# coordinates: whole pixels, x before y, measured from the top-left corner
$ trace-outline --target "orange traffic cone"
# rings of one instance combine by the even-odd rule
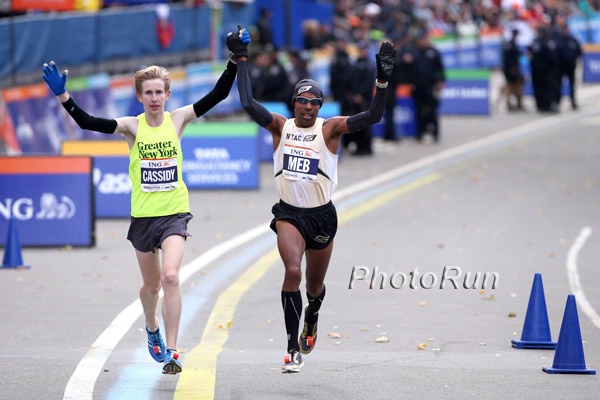
[[[567,374],[586,374],[595,375],[597,371],[586,368],[581,334],[575,298],[573,294],[568,295],[568,296],[557,345],[552,367],[542,367],[543,371],[552,374],[556,374],[560,373]]]
[[[21,251],[21,247],[17,229],[16,222],[13,217],[9,221],[9,226],[2,267],[3,269],[7,268],[14,269],[26,269],[30,267],[23,263]]]

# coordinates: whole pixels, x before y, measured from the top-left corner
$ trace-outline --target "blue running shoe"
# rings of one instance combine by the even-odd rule
[[[181,363],[178,359],[180,354],[174,349],[166,349],[166,355],[163,367],[163,374],[174,374],[181,373],[182,369]]]
[[[282,373],[295,373],[300,372],[300,368],[304,365],[303,361],[302,354],[296,350],[291,350],[284,356],[284,363],[282,367],[281,366]]]
[[[150,354],[155,361],[160,362],[164,362],[166,355],[166,348],[161,336],[159,328],[154,332],[150,332],[146,326],[146,331],[148,339],[148,349]]]

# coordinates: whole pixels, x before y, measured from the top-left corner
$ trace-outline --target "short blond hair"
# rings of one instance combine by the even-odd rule
[[[171,81],[169,71],[165,68],[160,66],[152,65],[136,72],[134,76],[135,86],[137,94],[142,92],[142,85],[144,81],[155,79],[162,79],[165,85],[165,90],[166,92],[170,90],[170,85]]]

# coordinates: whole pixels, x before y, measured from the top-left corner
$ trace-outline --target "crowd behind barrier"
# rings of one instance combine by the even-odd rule
[[[167,66],[179,66],[195,62],[212,60],[216,61],[225,59],[228,55],[225,43],[226,34],[238,25],[251,26],[255,18],[256,10],[264,1],[240,2],[224,1],[221,8],[212,8],[206,3],[192,6],[186,3],[137,4],[127,7],[111,7],[95,12],[36,13],[0,19],[0,61],[0,88],[32,83],[38,80],[40,65],[52,58],[75,75],[88,75],[94,73],[105,72],[110,74],[136,71],[140,65],[152,63]],[[291,25],[299,27],[301,18],[315,18],[321,20],[331,20],[332,5],[320,5],[314,1],[292,1],[293,6],[286,20],[297,21]],[[303,31],[299,28],[289,39],[291,45],[301,46]],[[305,12],[307,3],[310,3],[309,12]],[[281,7],[279,3],[273,6]]]
[[[55,110],[60,107],[39,77],[39,83],[3,89],[0,104],[0,122],[2,129],[2,140],[7,154],[36,153],[57,154],[62,139],[107,139],[105,135],[82,131],[65,114]],[[486,79],[490,69],[498,68],[500,64],[502,36],[500,31],[480,37],[454,38],[446,37],[433,41],[442,54],[446,68],[450,71],[450,84],[444,91],[441,112],[449,114],[487,114],[489,110],[489,90]],[[68,84],[70,90],[82,105],[93,114],[112,118],[132,109],[137,103],[130,74],[113,75],[102,73],[77,78],[71,77]],[[171,68],[173,80],[170,107],[174,108],[190,103],[207,92],[223,67],[223,62],[199,62],[180,67]],[[311,76],[322,85],[325,96],[329,98],[329,69],[331,58],[331,51],[315,50],[310,55],[308,66]],[[600,53],[597,46],[589,45],[584,47],[583,76],[585,82],[600,82]],[[240,112],[241,108],[236,92],[232,91],[227,99],[209,113],[208,117],[221,117]],[[574,20],[571,24],[573,33],[583,39],[587,32],[584,25]],[[458,110],[452,102],[457,99],[478,100],[477,104],[472,103]],[[469,83],[458,87],[451,83],[457,80]],[[524,60],[523,67],[527,75],[528,61]],[[405,100],[406,96],[399,95],[399,101]],[[593,23],[600,25],[600,18]],[[66,67],[59,62],[60,69]],[[477,81],[475,86],[471,81]]]

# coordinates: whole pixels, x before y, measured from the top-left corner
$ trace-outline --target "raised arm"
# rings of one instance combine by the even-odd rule
[[[395,55],[396,51],[392,43],[388,41],[385,41],[381,44],[379,52],[376,56],[377,75],[376,82],[376,91],[372,101],[368,110],[362,112],[351,116],[346,119],[347,128],[349,132],[359,131],[379,122],[383,116],[386,99],[386,92],[391,73],[394,66]]]
[[[236,60],[237,64],[238,88],[241,104],[245,111],[250,117],[254,121],[260,126],[265,127],[269,125],[274,119],[273,114],[253,98],[250,80],[247,70],[247,63],[248,51],[247,47],[250,42],[250,34],[238,24],[238,31],[234,34],[230,32],[227,39],[227,45],[232,54],[231,57]]]
[[[229,61],[224,72],[222,74],[211,91],[195,103],[193,105],[196,118],[197,118],[209,111],[221,101],[227,98],[235,80],[237,69],[235,62]]]
[[[174,125],[180,139],[184,133],[185,128],[190,122],[198,118],[206,113],[227,97],[235,80],[237,69],[236,64],[230,60],[227,64],[225,69],[217,81],[213,89],[195,103],[186,105],[173,111],[171,115]]]
[[[51,60],[50,65],[44,62],[43,69],[44,74],[43,78],[51,90],[58,98],[63,106],[80,128],[110,134],[115,133],[118,124],[115,119],[109,119],[94,117],[89,114],[76,104],[74,100],[66,90],[66,84],[68,73],[66,69],[61,75],[55,62]]]

